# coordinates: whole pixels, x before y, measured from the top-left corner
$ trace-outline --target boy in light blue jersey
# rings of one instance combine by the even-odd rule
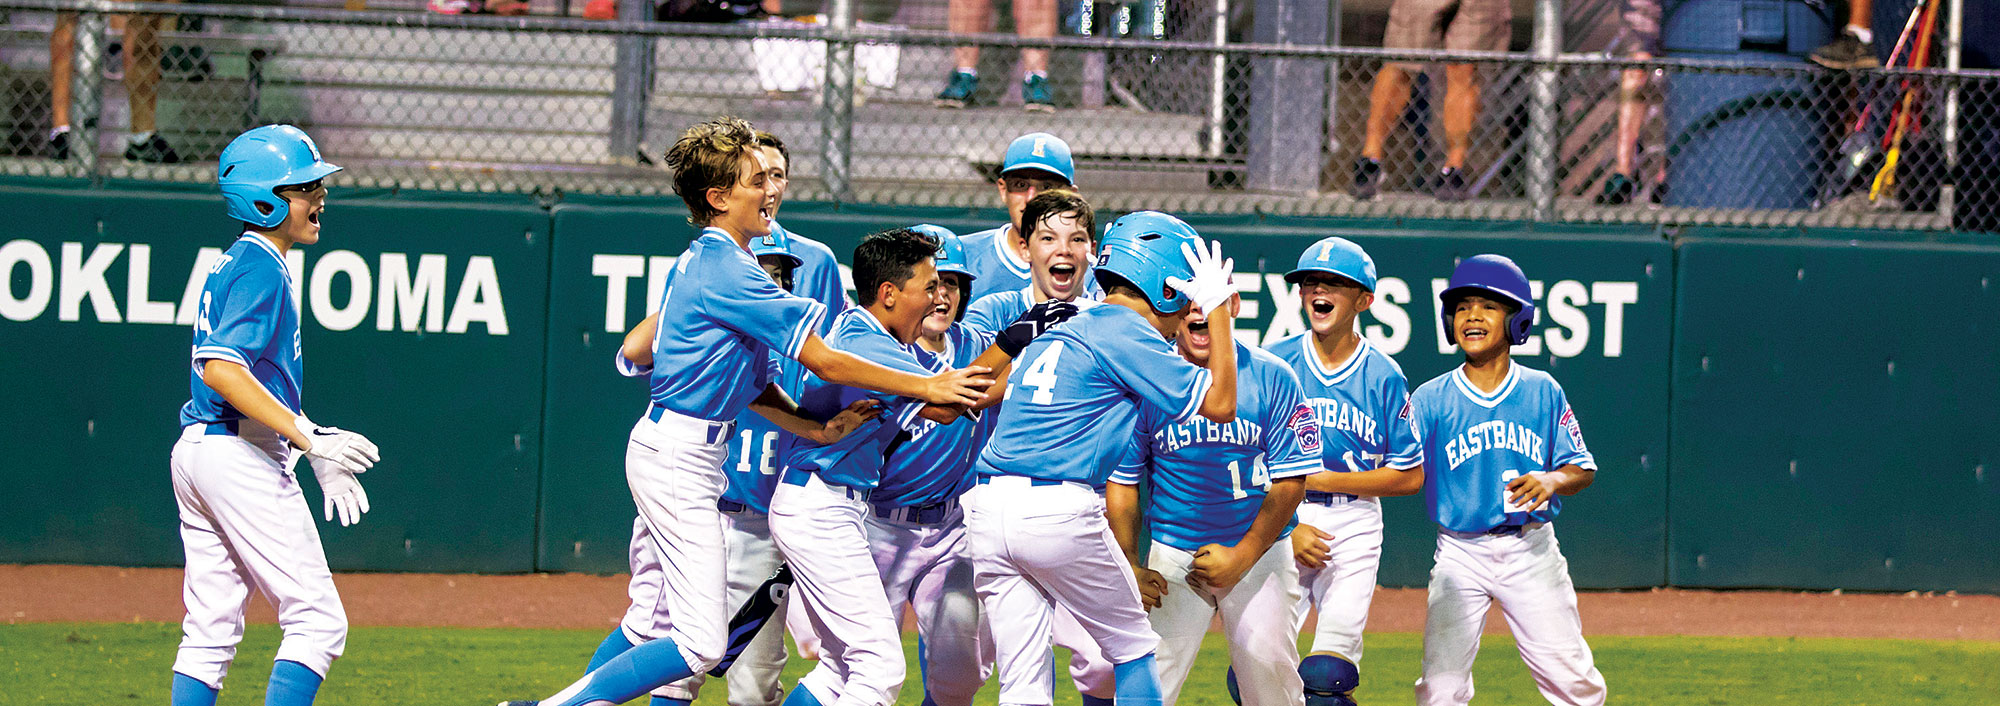
[[[1118,702],[1161,705],[1153,652],[1158,640],[1148,625],[1139,590],[1105,519],[1103,499],[1096,492],[1122,457],[1142,409],[1180,424],[1199,416],[1222,425],[1235,420],[1236,366],[1234,347],[1218,347],[1205,370],[1188,362],[1162,344],[1175,335],[1191,304],[1211,313],[1211,336],[1232,339],[1231,315],[1217,308],[1231,295],[1230,264],[1180,220],[1157,212],[1141,212],[1118,219],[1107,231],[1097,270],[1107,292],[1104,305],[1084,311],[1028,344],[1009,378],[1000,425],[977,461],[978,485],[963,498],[976,584],[995,637],[1002,706],[1046,706],[1052,698],[1046,659],[1053,616],[1058,610],[1071,612],[1114,668]]]
[[[1111,476],[1105,499],[1112,529],[1136,573],[1154,631],[1160,636],[1159,663],[1165,703],[1176,703],[1212,622],[1219,614],[1240,688],[1241,703],[1257,706],[1305,706],[1292,608],[1302,596],[1288,541],[1306,477],[1319,469],[1320,432],[1291,369],[1274,355],[1236,341],[1211,337],[1206,312],[1196,311],[1184,317],[1176,345],[1182,357],[1192,364],[1206,364],[1213,346],[1234,347],[1238,358],[1236,421],[1221,425],[1205,419],[1174,420],[1155,410],[1142,410],[1128,456]],[[1150,520],[1150,552],[1141,559],[1139,536],[1141,514]],[[1143,480],[1151,489],[1150,504],[1143,507],[1138,486]],[[1233,296],[1225,306],[1233,316],[1239,300]]]
[[[1028,203],[1040,194],[1059,189],[1077,191],[1071,148],[1062,139],[1047,133],[1032,133],[1016,138],[1007,148],[996,185],[1009,216],[1009,224],[963,236],[968,266],[976,283],[965,299],[975,303],[991,293],[1022,290],[1028,287],[1037,268],[1031,264],[1029,243],[1020,235],[1027,229],[1024,213]],[[1095,280],[1084,275],[1087,262],[1076,264],[1072,277],[1092,296],[1102,294]]]
[[[1508,346],[1525,342],[1535,311],[1527,278],[1511,260],[1497,255],[1478,255],[1460,262],[1439,298],[1447,339],[1464,350],[1465,364],[1422,385],[1412,396],[1413,419],[1427,465],[1425,497],[1431,515],[1441,528],[1429,593],[1422,676],[1414,688],[1419,705],[1465,705],[1474,697],[1472,667],[1490,604],[1498,601],[1543,697],[1557,704],[1604,704],[1607,689],[1583,637],[1575,593],[1551,523],[1562,509],[1558,496],[1573,495],[1593,482],[1596,467],[1562,388],[1548,374],[1512,362]]]
[[[296,127],[279,125],[255,128],[234,139],[221,153],[217,171],[228,215],[242,223],[244,231],[214,265],[204,281],[192,338],[189,400],[179,412],[182,431],[169,459],[185,554],[183,636],[172,668],[172,706],[213,706],[244,630],[244,605],[254,589],[274,604],[284,633],[265,693],[267,706],[311,705],[332,662],[343,653],[348,624],[311,513],[292,465],[304,454],[323,493],[325,520],[352,526],[370,506],[356,477],[380,459],[376,446],[358,433],[314,425],[304,414],[300,307],[286,254],[293,246],[317,244],[327,192],[321,181],[341,168],[323,160],[314,142]]]
[[[768,235],[772,200],[768,163],[748,122],[724,117],[689,128],[666,156],[679,194],[703,232],[678,259],[658,310],[627,335],[621,354],[636,368],[650,368],[652,404],[635,426],[627,451],[627,479],[662,564],[665,579],[653,629],[644,642],[609,660],[546,700],[556,706],[623,702],[655,688],[710,669],[723,658],[730,607],[726,601],[727,560],[722,517],[717,507],[725,481],[722,466],[737,415],[753,408],[789,432],[820,441],[836,441],[846,431],[800,413],[791,398],[772,381],[771,352],[795,359],[822,379],[945,404],[973,404],[983,399],[981,370],[958,370],[927,376],[889,368],[829,347],[815,331],[825,305],[784,292],[762,269],[748,251],[750,240]]]
[[[974,330],[993,332],[1008,326],[1037,303],[1050,300],[1076,302],[1079,307],[1095,306],[1102,293],[1090,293],[1084,285],[1094,256],[1095,220],[1092,206],[1074,191],[1059,189],[1040,193],[1027,203],[1022,213],[1023,236],[1031,269],[1030,283],[1020,288],[987,293],[970,304],[963,322]]]
[[[1288,363],[1297,374],[1321,432],[1323,468],[1306,480],[1306,494],[1291,541],[1306,599],[1298,603],[1294,617],[1301,629],[1310,610],[1318,609],[1312,651],[1300,668],[1309,692],[1348,695],[1358,684],[1365,625],[1375,588],[1383,543],[1383,516],[1379,496],[1412,495],[1423,486],[1422,454],[1408,416],[1408,382],[1398,363],[1362,338],[1355,319],[1372,305],[1377,279],[1375,263],[1361,247],[1341,237],[1328,237],[1307,248],[1285,280],[1299,286],[1298,297],[1311,330],[1270,344],[1269,349]]]

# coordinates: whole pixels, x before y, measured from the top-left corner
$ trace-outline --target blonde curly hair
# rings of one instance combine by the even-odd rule
[[[698,226],[708,226],[720,213],[710,206],[706,194],[709,189],[731,189],[741,177],[740,164],[743,157],[756,151],[760,146],[756,131],[749,122],[739,118],[724,116],[694,125],[687,129],[665,155],[666,167],[673,172],[674,190],[683,200],[690,212],[689,223]]]

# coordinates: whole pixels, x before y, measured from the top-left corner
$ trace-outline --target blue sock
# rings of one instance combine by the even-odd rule
[[[171,691],[171,706],[215,706],[218,692],[199,680],[176,671],[173,675]]]
[[[274,665],[268,685],[265,706],[311,706],[323,679],[319,674],[298,662],[287,660],[278,660]]]
[[[549,706],[578,706],[596,701],[604,701],[621,704],[666,684],[681,680],[694,674],[671,638],[660,638],[636,646],[611,659],[585,676],[586,685],[579,692],[559,703],[543,702]]]
[[[1113,699],[1095,696],[1087,694],[1080,694],[1083,706],[1111,706],[1115,703]]]
[[[655,695],[650,699],[649,706],[691,706],[691,702],[687,700],[677,699],[659,696]]]
[[[597,648],[586,668],[586,672],[593,671],[634,646],[620,627],[614,627]]]
[[[820,701],[804,685],[796,685],[787,695],[781,706],[822,706]]]
[[[1163,696],[1157,674],[1155,656],[1149,653],[1143,657],[1114,665],[1114,676],[1116,687],[1116,700],[1119,706],[1162,706]]]

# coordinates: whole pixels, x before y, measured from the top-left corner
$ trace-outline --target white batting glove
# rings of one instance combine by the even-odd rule
[[[325,475],[320,466],[331,465],[352,474],[365,472],[380,459],[378,447],[360,434],[332,427],[319,426],[301,414],[295,420],[295,426],[312,443],[304,452],[314,467],[316,474]]]
[[[1220,243],[1210,241],[1208,253],[1184,243],[1181,250],[1194,274],[1190,280],[1170,276],[1165,282],[1171,287],[1187,296],[1204,311],[1214,311],[1228,300],[1236,291],[1230,279],[1233,269],[1233,259],[1223,258]]]
[[[324,496],[324,516],[326,521],[333,521],[337,516],[343,528],[359,523],[362,515],[370,510],[369,502],[365,491],[354,474],[332,463],[322,463],[314,459],[313,468]]]

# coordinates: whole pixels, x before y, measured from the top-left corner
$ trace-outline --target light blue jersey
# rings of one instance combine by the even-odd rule
[[[1570,464],[1592,470],[1596,468],[1562,388],[1546,373],[1511,361],[1506,377],[1492,395],[1477,390],[1458,367],[1424,384],[1412,395],[1411,408],[1426,463],[1425,497],[1433,519],[1448,530],[1477,533],[1500,527],[1552,521],[1560,513],[1561,499],[1552,497],[1546,505],[1531,514],[1506,501],[1505,485],[1517,476],[1548,471]]]
[[[1011,242],[1016,239],[1010,224],[961,237],[968,263],[974,277],[973,289],[966,301],[976,302],[987,294],[1024,289],[1031,284],[1029,263],[1017,256],[1012,249]]]
[[[796,469],[817,473],[825,483],[860,489],[875,489],[882,477],[885,454],[899,431],[919,429],[917,415],[925,405],[924,401],[829,383],[808,375],[799,403],[802,412],[813,419],[831,419],[849,404],[865,398],[881,400],[883,406],[880,417],[865,423],[832,445],[818,445],[788,434],[779,443],[786,473]],[[917,345],[900,343],[869,310],[855,306],[837,318],[828,346],[895,370],[921,376],[929,376],[939,373],[923,361],[925,354]]]
[[[1422,449],[1405,410],[1409,402],[1408,381],[1399,364],[1364,340],[1347,361],[1329,370],[1314,350],[1310,332],[1274,342],[1268,348],[1295,370],[1322,433],[1324,469],[1337,472],[1358,472],[1384,467],[1407,469],[1422,464]]]
[[[801,264],[794,269],[792,293],[817,301],[826,306],[827,312],[816,332],[824,338],[829,335],[834,319],[851,306],[846,296],[846,288],[840,272],[836,255],[828,246],[785,229],[773,220],[770,225],[774,231],[784,231],[789,241],[789,250],[801,260]],[[788,358],[785,363],[797,365]]]
[[[974,329],[992,334],[1006,328],[1035,305],[1032,284],[1018,289],[992,292],[973,302],[968,308],[963,324]],[[1073,302],[1080,310],[1101,304],[1101,294],[1087,291]]]
[[[713,421],[735,420],[772,379],[768,356],[773,352],[793,359],[823,320],[827,306],[810,299],[794,296],[779,288],[752,256],[722,230],[708,227],[677,261],[663,297],[654,344],[651,395],[653,403],[682,415]]]
[[[222,396],[203,382],[202,370],[206,360],[226,360],[246,367],[259,384],[295,414],[301,412],[302,361],[299,302],[293,295],[292,274],[277,247],[260,235],[246,232],[215,262],[204,283],[192,338],[191,398],[180,411],[181,426],[241,420],[246,416],[231,406]]]
[[[1212,382],[1209,372],[1181,358],[1142,315],[1118,304],[1088,308],[1034,340],[1013,363],[998,428],[978,459],[977,472],[982,475],[1010,475],[1102,486],[1123,457],[1141,410],[1153,412],[1176,424],[1194,419]]]
[[[1320,432],[1295,375],[1286,363],[1269,352],[1238,343],[1237,414],[1234,422],[1221,426],[1201,417],[1177,422],[1154,410],[1142,411],[1126,457],[1109,481],[1133,486],[1148,478],[1152,489],[1149,516],[1152,540],[1191,552],[1211,543],[1235,545],[1255,520],[1273,480],[1307,476],[1320,471]]]
[[[974,484],[973,462],[993,429],[986,421],[995,410],[987,409],[988,414],[969,415],[945,426],[925,419],[916,419],[915,428],[891,444],[882,473],[882,480],[870,500],[878,505],[925,507],[955,499]],[[945,336],[946,349],[936,353],[920,349],[923,362],[935,371],[942,371],[967,367],[992,344],[993,335],[972,330],[962,323],[955,323]]]

